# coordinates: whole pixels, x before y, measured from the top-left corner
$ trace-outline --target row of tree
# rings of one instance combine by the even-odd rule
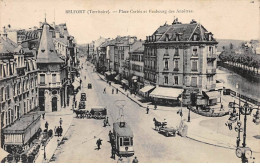
[[[254,53],[251,47],[245,44],[242,44],[240,48],[235,50],[233,46],[233,44],[230,44],[229,48],[223,47],[223,51],[222,52],[219,56],[219,59],[223,62],[225,62],[235,67],[237,67],[250,72],[257,73],[258,75],[258,70],[260,66],[260,55]]]

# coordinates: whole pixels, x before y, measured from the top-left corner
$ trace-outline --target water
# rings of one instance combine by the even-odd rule
[[[246,96],[258,100],[256,99],[260,100],[260,82],[254,82],[249,80],[245,78],[240,75],[228,70],[229,69],[224,68],[219,66],[217,69],[216,79],[224,82],[224,87],[231,89]],[[237,90],[236,85],[238,82],[239,87]]]

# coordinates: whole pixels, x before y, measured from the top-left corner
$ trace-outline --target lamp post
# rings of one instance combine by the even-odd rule
[[[190,107],[188,107],[189,111],[188,114],[188,118],[187,122],[190,122]],[[188,102],[188,105],[190,105],[190,102]]]
[[[239,111],[239,117],[241,114],[244,115],[244,126],[242,129],[241,126],[242,125],[240,120],[237,121],[237,126],[239,126],[234,129],[239,131],[236,132],[238,132],[237,145],[236,154],[238,158],[241,158],[242,163],[248,163],[249,161],[249,159],[253,158],[254,161],[254,157],[252,157],[252,152],[251,148],[247,147],[246,146],[246,131],[247,115],[251,115],[251,114],[254,109],[258,109],[256,110],[259,111],[259,105],[257,108],[253,108],[246,102],[242,107],[239,103],[238,106],[239,107],[234,106],[237,105],[235,102],[236,101],[228,103],[230,108],[232,106],[234,112],[235,107],[236,109],[237,107]],[[243,132],[243,141],[242,146],[240,146],[240,132]],[[254,118],[254,121],[259,121],[259,116],[257,119],[257,116],[255,120]]]

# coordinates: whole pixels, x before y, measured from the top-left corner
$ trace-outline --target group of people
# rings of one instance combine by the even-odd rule
[[[56,136],[57,134],[58,137],[62,136],[63,128],[60,126],[59,125],[57,129],[55,125],[54,131]]]
[[[109,122],[108,117],[106,117],[103,122],[104,126],[104,127],[109,126],[110,126]]]

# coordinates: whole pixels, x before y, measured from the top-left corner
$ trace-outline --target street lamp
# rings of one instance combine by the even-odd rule
[[[256,115],[259,113],[259,105],[257,108],[253,108],[246,102],[242,107],[239,103],[238,107],[235,106],[237,105],[234,100],[234,102],[230,102],[229,105],[230,108],[233,108],[233,113],[236,107],[239,111],[239,120],[237,121],[237,125],[234,130],[238,132],[237,143],[236,156],[242,160],[242,163],[248,163],[248,161],[251,157],[252,159],[252,152],[251,148],[247,147],[246,146],[246,130],[247,116],[251,114],[254,109],[257,109],[257,111]],[[242,124],[240,120],[240,116],[241,114],[244,115],[244,126],[245,127],[241,128]],[[243,141],[242,146],[240,146],[240,132],[243,132]],[[259,121],[259,116],[257,116],[254,115],[255,117],[256,118],[252,121]],[[257,122],[256,124],[258,124]]]
[[[187,122],[190,122],[190,107],[188,107],[189,112],[188,113],[188,118]],[[190,105],[190,101],[186,104]]]

